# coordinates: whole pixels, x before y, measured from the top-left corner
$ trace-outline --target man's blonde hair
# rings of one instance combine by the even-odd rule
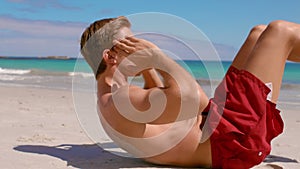
[[[121,17],[113,18],[109,18],[96,21],[86,28],[81,37],[81,44],[80,42],[81,49],[81,53],[85,59],[92,69],[95,75],[96,78],[99,74],[103,73],[106,68],[106,64],[104,60],[102,59],[103,51],[106,49],[111,49],[113,46],[113,39],[114,41],[118,32],[121,28],[126,27],[130,28],[131,25],[129,21],[126,17],[122,16]]]

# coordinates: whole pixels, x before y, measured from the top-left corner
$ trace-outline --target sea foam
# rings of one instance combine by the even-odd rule
[[[11,74],[20,75],[30,73],[30,70],[15,69],[10,69],[0,68],[0,74]]]

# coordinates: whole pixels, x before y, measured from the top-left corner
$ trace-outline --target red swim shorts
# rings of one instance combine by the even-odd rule
[[[280,111],[276,109],[276,104],[273,103],[267,100],[267,96],[270,90],[264,83],[252,74],[244,70],[239,70],[231,66],[222,82],[217,88],[215,92],[214,98],[211,99],[209,104],[204,112],[208,112],[208,116],[203,131],[212,135],[210,136],[212,155],[212,168],[228,168],[233,169],[250,168],[262,162],[271,150],[270,141],[284,131],[283,130],[283,122],[280,115]]]

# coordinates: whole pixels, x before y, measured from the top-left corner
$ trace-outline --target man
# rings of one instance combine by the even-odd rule
[[[95,73],[98,84],[98,95],[99,115],[104,128],[113,140],[123,148],[137,157],[142,157],[147,161],[159,164],[186,166],[197,166],[219,168],[249,168],[260,163],[270,152],[270,141],[282,132],[283,124],[276,106],[284,68],[284,64],[287,59],[295,61],[300,61],[300,28],[298,24],[282,21],[274,21],[267,26],[257,26],[253,28],[244,44],[236,56],[223,81],[216,90],[214,98],[209,100],[198,84],[186,71],[173,61],[151,42],[134,37],[130,30],[130,22],[124,17],[95,21],[84,31],[81,41],[81,52]],[[144,88],[128,84],[127,77],[143,74],[145,84]],[[204,142],[200,142],[201,136],[208,133],[210,137]],[[264,83],[268,83],[273,86],[269,88]],[[207,125],[201,128],[206,121]],[[157,73],[161,75],[161,80]]]

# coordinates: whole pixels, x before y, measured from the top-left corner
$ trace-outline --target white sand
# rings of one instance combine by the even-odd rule
[[[109,169],[128,168],[163,168],[149,164],[137,159],[120,157],[105,151],[90,140],[81,128],[74,109],[71,91],[46,89],[29,88],[19,87],[0,87],[0,133],[2,137],[0,140],[0,168],[11,169],[28,168],[32,169],[51,168],[105,168]],[[300,112],[292,105],[280,105],[285,123],[285,133],[283,134],[273,142],[272,158],[256,168],[282,168],[300,168]]]

